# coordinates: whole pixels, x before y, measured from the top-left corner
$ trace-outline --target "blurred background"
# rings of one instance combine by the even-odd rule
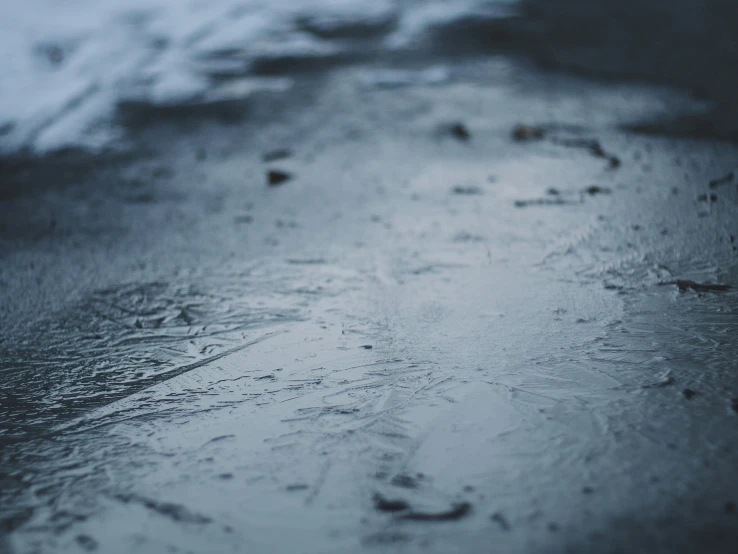
[[[738,8],[728,0],[376,0],[69,0],[33,0],[26,2],[3,2],[0,6],[0,154],[45,153],[66,148],[101,149],[121,139],[121,114],[146,110],[146,117],[153,117],[157,110],[238,101],[257,93],[287,91],[301,75],[344,64],[362,62],[395,69],[399,64],[427,70],[418,74],[385,73],[366,76],[389,84],[410,79],[441,81],[447,77],[455,57],[519,54],[546,68],[560,68],[601,78],[638,79],[681,86],[721,110],[694,120],[672,122],[669,131],[734,138],[738,50]]]

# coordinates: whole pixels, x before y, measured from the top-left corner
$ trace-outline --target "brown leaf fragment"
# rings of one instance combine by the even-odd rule
[[[732,182],[735,176],[732,170],[725,175],[721,177],[713,179],[709,181],[709,188],[714,189],[723,184],[728,184]]]
[[[280,185],[289,180],[292,179],[292,175],[286,172],[278,170],[270,170],[267,174],[267,181],[269,186],[276,186]]]
[[[512,133],[513,139],[517,141],[525,141],[542,139],[545,134],[544,130],[538,127],[537,127],[520,124],[514,127]]]

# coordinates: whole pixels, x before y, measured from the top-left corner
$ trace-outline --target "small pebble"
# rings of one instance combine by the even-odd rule
[[[544,136],[544,131],[539,128],[520,124],[514,127],[512,134],[514,140],[519,141],[524,141],[542,139]]]
[[[458,122],[451,125],[449,129],[450,134],[456,138],[463,141],[467,141],[471,138],[471,134],[463,123]]]
[[[269,186],[276,186],[280,185],[289,180],[292,179],[292,174],[278,170],[270,170],[267,174],[267,181]]]
[[[491,520],[499,524],[500,528],[505,531],[510,530],[511,526],[503,514],[499,512],[497,512],[491,515]]]

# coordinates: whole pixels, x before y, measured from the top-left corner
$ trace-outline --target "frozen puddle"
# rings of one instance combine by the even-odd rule
[[[577,431],[604,424],[586,413],[588,408],[613,399],[619,380],[576,367],[557,374],[548,342],[562,346],[561,337],[547,337],[546,323],[537,314],[560,303],[556,289],[538,287],[545,275],[500,268],[474,267],[421,259],[410,265],[381,262],[359,272],[350,271],[311,259],[311,263],[289,263],[257,267],[226,277],[181,279],[178,284],[145,289],[125,287],[99,293],[92,302],[120,327],[108,332],[106,361],[119,363],[124,351],[139,352],[139,367],[149,367],[157,352],[166,352],[170,363],[135,386],[125,380],[134,368],[121,366],[109,375],[119,388],[107,396],[128,395],[57,425],[47,436],[18,445],[15,456],[34,456],[35,481],[13,504],[33,506],[33,515],[13,538],[23,551],[37,545],[69,552],[93,543],[106,552],[159,551],[163,546],[201,551],[214,543],[231,550],[290,552],[308,545],[320,552],[343,552],[384,543],[415,544],[421,535],[441,542],[463,533],[483,533],[489,526],[489,511],[502,506],[476,491],[501,478],[499,486],[529,464],[549,465],[560,458],[542,456],[546,449],[570,440],[578,453]],[[571,346],[590,342],[595,329],[569,323]],[[592,316],[609,303],[613,314],[617,303],[593,288]],[[429,522],[456,524],[449,538],[426,530]],[[377,498],[398,499],[408,508],[394,512],[378,508]],[[550,413],[566,420],[551,432]],[[91,408],[99,401],[88,382]],[[479,444],[462,455],[464,442]],[[177,322],[184,308],[191,322]],[[150,529],[144,538],[136,532],[142,525]],[[51,493],[52,504],[38,502]],[[416,264],[436,270],[418,272]],[[490,290],[488,278],[500,285]],[[474,305],[477,317],[467,318]]]
[[[40,325],[34,339],[11,344],[4,373],[15,402],[10,402],[3,426],[7,437],[13,436],[20,440],[34,436],[36,425],[45,426],[57,419],[67,420],[78,412],[85,412],[205,365],[211,365],[227,354],[237,352],[308,317],[310,307],[316,299],[335,296],[357,285],[357,275],[323,263],[306,266],[285,262],[249,266],[243,269],[223,270],[218,274],[196,271],[183,273],[172,280],[121,286],[97,292],[64,316]]]

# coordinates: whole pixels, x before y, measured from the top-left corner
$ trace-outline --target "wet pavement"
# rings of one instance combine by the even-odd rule
[[[598,552],[732,552],[738,530],[738,411],[738,292],[686,286],[685,282],[738,286],[738,180],[726,177],[738,161],[736,145],[714,141],[639,135],[626,129],[631,123],[698,109],[693,98],[674,91],[637,85],[602,84],[541,73],[516,60],[458,60],[444,79],[433,79],[413,64],[388,68],[359,64],[308,76],[289,92],[218,106],[205,118],[174,111],[136,113],[133,149],[124,155],[6,162],[0,233],[1,392],[0,401],[0,550],[11,552]]]

